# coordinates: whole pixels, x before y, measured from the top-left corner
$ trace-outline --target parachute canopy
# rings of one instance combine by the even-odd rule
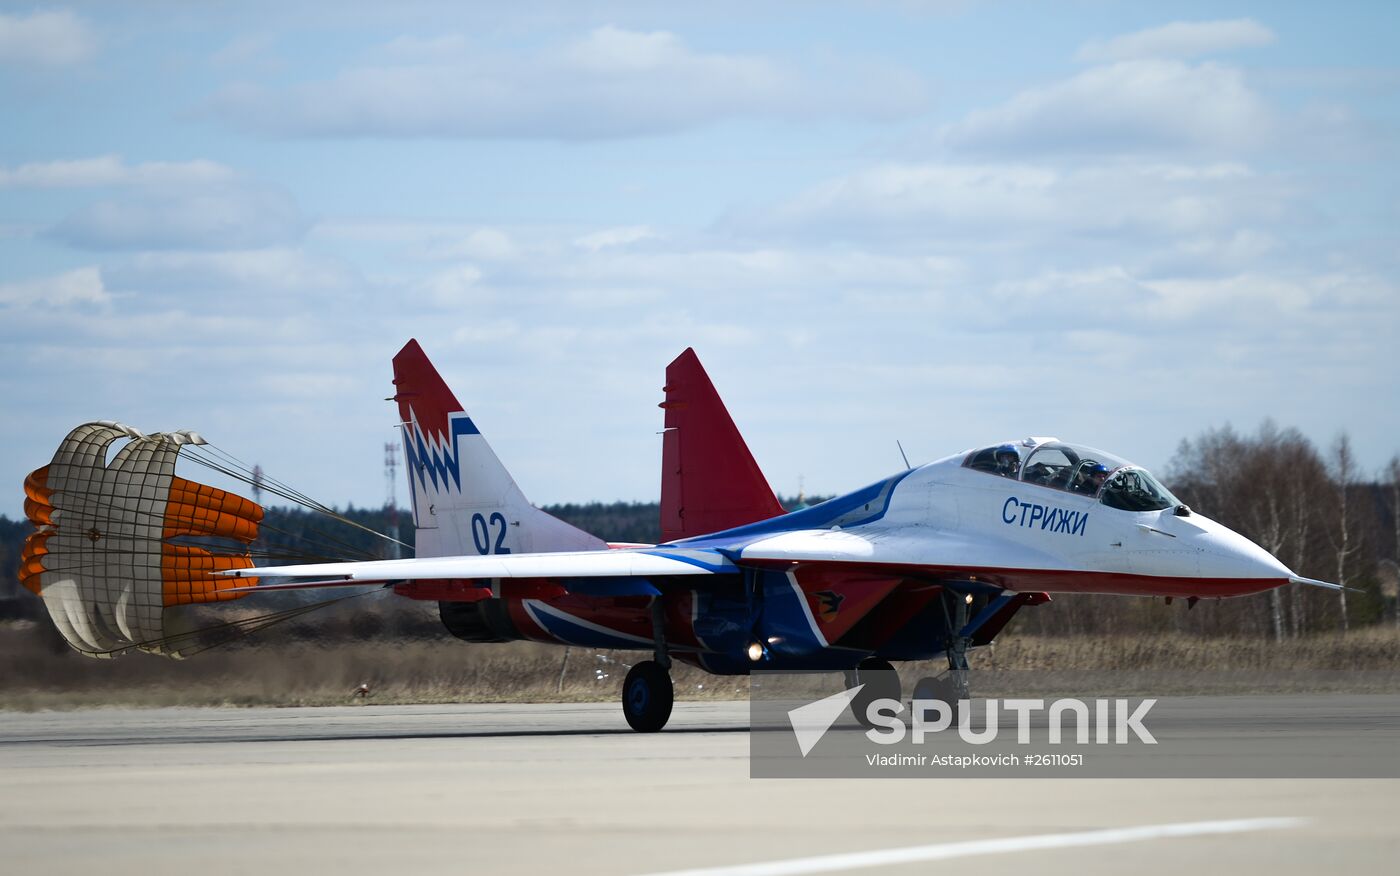
[[[247,587],[250,580],[215,577],[212,572],[254,566],[248,547],[257,537],[264,510],[253,502],[220,489],[175,476],[175,464],[183,448],[207,443],[198,434],[187,431],[145,434],[116,422],[88,422],[69,433],[48,465],[31,473],[25,480],[25,513],[37,529],[26,542],[20,560],[20,583],[41,597],[61,633],[76,650],[91,656],[109,656],[134,648],[178,657],[180,638],[167,630],[167,608],[240,598],[228,590]],[[123,438],[130,440],[108,464],[109,447]]]

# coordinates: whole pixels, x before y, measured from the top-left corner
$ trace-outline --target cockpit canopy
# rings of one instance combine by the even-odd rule
[[[1181,503],[1147,471],[1109,453],[1085,446],[1068,444],[1054,439],[1027,439],[1020,442],[1000,444],[973,451],[964,460],[964,467],[1048,488],[1094,497],[1109,507],[1129,511],[1154,511],[1175,507]]]

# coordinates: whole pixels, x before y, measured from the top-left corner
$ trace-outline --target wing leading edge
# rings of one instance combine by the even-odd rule
[[[233,574],[228,577],[317,578],[314,584],[262,585],[252,590],[287,589],[310,586],[345,586],[349,584],[378,584],[395,581],[512,578],[572,578],[653,576],[657,577],[706,575],[734,573],[739,569],[718,551],[709,549],[648,548],[593,551],[423,558],[278,566],[236,571],[256,574]]]

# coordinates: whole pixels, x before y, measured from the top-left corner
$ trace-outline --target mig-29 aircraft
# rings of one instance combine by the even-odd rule
[[[27,482],[40,551],[26,547],[26,585],[43,596],[60,628],[77,649],[96,656],[134,647],[178,655],[178,649],[141,631],[156,624],[162,606],[237,598],[245,593],[363,585],[389,588],[400,597],[437,602],[445,628],[468,643],[522,640],[595,648],[651,651],[653,657],[632,666],[621,688],[624,716],[634,730],[660,731],[673,705],[672,659],[721,675],[742,675],[754,668],[844,670],[850,685],[864,684],[852,705],[858,717],[870,701],[902,694],[892,662],[946,657],[949,674],[917,682],[915,698],[950,700],[964,696],[969,650],[990,642],[1022,607],[1045,603],[1054,592],[1197,598],[1247,596],[1292,582],[1337,587],[1298,576],[1256,544],[1183,505],[1145,469],[1104,451],[1043,437],[989,444],[919,466],[820,504],[786,513],[767,483],[693,350],[686,350],[666,368],[659,545],[610,544],[531,505],[415,340],[392,359],[416,533],[416,558],[258,567],[235,550],[206,556],[177,541],[183,532],[251,542],[260,510],[238,497],[180,479],[163,488],[164,469],[146,478],[144,514],[154,514],[150,538],[165,539],[149,564],[154,596],[145,597],[120,576],[141,578],[129,559],[95,584],[55,562],[56,544],[89,553],[114,523],[62,496],[97,455],[82,448],[127,435],[159,461],[204,443],[195,433],[141,434],[116,424],[91,424],[74,431],[53,462]],[[98,478],[129,467],[130,446]],[[102,508],[127,507],[109,496]]]

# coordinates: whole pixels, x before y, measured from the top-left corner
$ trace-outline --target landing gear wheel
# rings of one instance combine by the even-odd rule
[[[875,726],[868,718],[868,707],[877,699],[891,699],[897,702],[901,699],[902,686],[897,673],[889,662],[878,658],[868,658],[859,664],[856,675],[858,683],[864,685],[851,701],[851,710],[856,720],[863,728],[870,729]]]
[[[948,677],[923,677],[914,686],[910,707],[912,711],[920,701],[927,703],[935,701],[940,701],[947,704],[953,725],[957,723],[957,705],[960,698],[954,681]]]
[[[655,661],[644,661],[633,666],[627,675],[622,688],[622,703],[625,717],[629,725],[638,732],[657,732],[665,726],[672,711],[674,692],[672,681],[667,670]]]
[[[912,695],[913,699],[940,700],[945,702],[954,703],[960,698],[955,684],[951,678],[930,676],[919,679],[915,685]]]

